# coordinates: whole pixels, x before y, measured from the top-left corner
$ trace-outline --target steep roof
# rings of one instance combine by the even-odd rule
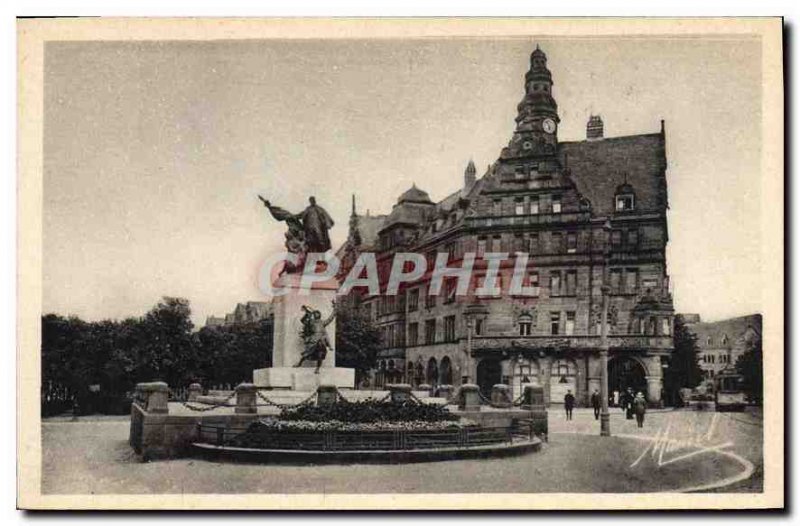
[[[378,234],[385,222],[387,217],[386,215],[379,215],[375,216],[369,215],[359,215],[357,218],[357,229],[360,240],[360,249],[365,250],[369,250],[378,246]]]
[[[722,348],[726,346],[723,342],[723,337],[727,337],[727,345],[735,345],[740,338],[744,337],[748,328],[752,328],[756,333],[760,335],[762,330],[762,316],[759,314],[754,314],[713,322],[703,322],[690,325],[688,329],[697,336],[698,349],[715,349]]]
[[[648,212],[659,213],[664,212],[667,206],[666,195],[666,180],[664,176],[666,165],[664,134],[659,133],[559,143],[559,152],[563,165],[569,169],[580,193],[590,201],[594,215],[606,215],[614,213],[614,198],[617,187],[625,183],[633,187],[637,212]]]

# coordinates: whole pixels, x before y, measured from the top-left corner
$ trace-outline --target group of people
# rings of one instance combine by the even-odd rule
[[[619,398],[619,405],[625,413],[627,419],[633,419],[635,415],[637,423],[637,427],[642,428],[646,411],[646,400],[642,392],[639,392],[634,395],[632,388],[629,388],[623,392]],[[567,420],[572,420],[573,410],[575,406],[575,397],[569,389],[564,397],[564,404]],[[596,388],[589,399],[593,408],[595,420],[599,419],[601,406],[601,396]]]

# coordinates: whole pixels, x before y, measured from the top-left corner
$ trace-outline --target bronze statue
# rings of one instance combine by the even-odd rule
[[[315,373],[318,373],[321,365],[327,355],[328,350],[333,350],[325,328],[335,319],[335,305],[330,315],[326,320],[322,320],[322,316],[320,311],[303,305],[304,316],[301,318],[302,328],[301,336],[304,344],[304,350],[301,355],[300,361],[294,367],[300,367],[306,360],[317,361]]]
[[[303,267],[307,253],[323,253],[331,249],[331,244],[328,232],[334,225],[332,218],[322,207],[318,206],[313,196],[309,198],[309,206],[302,212],[298,214],[293,214],[279,207],[273,206],[270,202],[259,195],[259,198],[269,210],[274,219],[286,222],[288,229],[285,235],[285,246],[289,252],[298,255],[298,265],[291,265],[287,262],[286,271],[291,272],[300,271]]]

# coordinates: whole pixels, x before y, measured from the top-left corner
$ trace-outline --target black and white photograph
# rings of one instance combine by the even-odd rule
[[[21,508],[54,509],[675,509],[781,508],[784,488],[783,114],[782,19],[374,19],[126,20],[19,20],[20,89],[18,402]]]

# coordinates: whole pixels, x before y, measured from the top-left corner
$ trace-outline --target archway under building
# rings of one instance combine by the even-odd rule
[[[614,356],[609,360],[608,367],[608,379],[609,393],[617,392],[621,393],[630,388],[632,389],[634,394],[640,392],[647,396],[647,389],[646,370],[642,363],[634,357],[628,356]]]
[[[502,368],[499,360],[486,358],[480,361],[477,366],[477,384],[482,394],[488,398],[491,396],[492,387],[496,384],[502,383]]]
[[[551,365],[550,378],[550,403],[555,404],[564,404],[564,398],[569,390],[577,400],[577,366],[574,360],[566,358],[562,358],[553,361]]]

